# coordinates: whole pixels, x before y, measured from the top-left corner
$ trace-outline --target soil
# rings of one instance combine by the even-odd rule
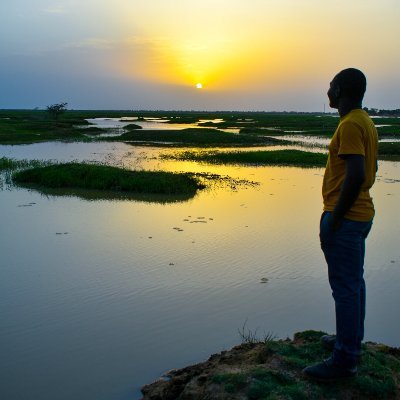
[[[169,371],[156,381],[142,388],[143,400],[241,400],[266,399],[270,400],[297,399],[335,399],[339,400],[362,399],[400,399],[400,349],[374,343],[365,343],[363,353],[363,367],[360,366],[358,376],[342,382],[331,384],[311,382],[301,373],[304,366],[318,362],[331,354],[322,348],[319,339],[323,332],[307,331],[295,334],[294,339],[274,340],[267,343],[245,343],[228,350],[211,356],[207,361],[181,369]]]

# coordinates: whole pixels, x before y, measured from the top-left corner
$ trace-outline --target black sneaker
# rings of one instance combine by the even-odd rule
[[[302,372],[308,378],[320,382],[333,382],[354,377],[357,373],[357,367],[349,368],[343,368],[335,364],[332,358],[330,358],[318,364],[304,368]]]
[[[331,351],[333,351],[335,345],[336,339],[336,335],[323,335],[320,339],[320,341],[323,347],[328,350]]]
[[[320,341],[322,345],[326,350],[333,351],[335,346],[336,340],[336,335],[323,335],[320,339]],[[358,356],[356,360],[357,364],[360,364],[362,360],[362,355]]]

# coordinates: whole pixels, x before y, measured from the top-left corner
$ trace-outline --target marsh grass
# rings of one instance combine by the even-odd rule
[[[0,157],[0,171],[9,170],[13,170],[31,167],[39,167],[44,166],[49,164],[48,162],[37,160],[19,160],[11,159],[6,157],[2,157],[1,159]]]
[[[87,126],[89,127],[84,127],[84,129],[82,129],[82,133],[88,135],[94,136],[103,134],[107,132],[105,129],[94,126]]]
[[[141,145],[170,146],[190,146],[206,147],[261,146],[275,144],[290,144],[286,141],[279,143],[279,139],[274,137],[283,137],[287,134],[294,135],[311,135],[323,137],[330,137],[335,132],[339,117],[331,114],[310,113],[237,112],[157,111],[99,110],[68,110],[59,117],[57,121],[51,119],[45,110],[0,110],[0,144],[24,144],[48,141],[80,141],[103,140],[126,141]],[[80,127],[88,125],[87,118],[115,118],[132,117],[142,121],[151,118],[167,120],[171,123],[198,123],[199,128],[185,130],[163,130],[153,131],[142,129],[136,124],[130,124],[126,128],[129,132],[117,137],[99,139],[99,135],[105,131],[93,126],[84,130]],[[382,126],[378,128],[380,137],[400,137],[400,118],[383,117],[374,119],[375,124],[390,126]],[[226,128],[232,128],[239,129],[239,134],[222,131]],[[203,119],[218,119],[223,121],[213,122],[198,122]]]
[[[25,186],[40,189],[69,189],[107,191],[122,193],[158,194],[167,195],[186,195],[193,196],[199,189],[203,189],[204,185],[200,183],[193,175],[186,173],[174,173],[159,171],[130,171],[115,167],[82,163],[66,163],[34,168],[24,170],[16,172],[13,177],[13,181],[20,186]]]
[[[4,157],[0,158],[0,171],[7,170],[15,169],[22,163],[15,160]]]
[[[124,130],[125,129],[129,131],[141,129],[143,129],[142,126],[132,123],[131,124],[124,126]]]
[[[400,155],[400,142],[380,142],[378,152],[379,156],[396,156]]]
[[[24,144],[48,141],[61,140],[68,141],[75,140],[87,140],[82,130],[75,126],[75,122],[58,120],[57,121],[45,119],[33,119],[12,118],[8,119],[0,119],[0,144]],[[79,121],[80,125],[84,123],[84,121]]]
[[[133,142],[137,144],[165,145],[186,146],[213,147],[252,146],[283,144],[279,139],[269,138],[263,136],[241,135],[229,132],[220,131],[212,128],[186,128],[188,129],[174,130],[136,130],[125,133],[115,138],[108,138],[103,140],[114,141],[118,141]]]
[[[390,126],[382,126],[377,128],[379,136],[382,137],[400,137],[400,125],[392,125]]]
[[[254,331],[248,328],[247,323],[248,322],[247,318],[241,328],[238,329],[238,333],[242,344],[250,344],[263,343],[265,344],[273,340],[275,337],[272,333],[264,331],[262,336],[259,336],[257,327]]]
[[[293,166],[306,167],[322,167],[326,165],[327,158],[326,154],[296,150],[282,150],[268,151],[260,150],[258,151],[243,151],[221,152],[216,151],[208,152],[201,152],[187,151],[173,155],[163,155],[162,158],[170,158],[178,160],[195,161],[222,164],[244,164],[267,165]]]
[[[251,400],[274,399],[286,400],[297,399],[313,399],[317,400],[330,399],[398,399],[399,394],[400,370],[400,350],[381,345],[369,343],[363,345],[363,357],[358,374],[355,378],[330,384],[322,384],[305,379],[301,372],[304,367],[316,363],[329,356],[329,352],[324,349],[320,342],[320,337],[326,333],[318,331],[306,331],[295,334],[294,340],[270,340],[264,344],[254,345],[258,352],[263,353],[263,359],[262,364],[254,365],[254,361],[242,366],[241,370],[237,372],[221,373],[214,375],[212,379],[213,383],[221,385],[226,393],[236,393],[235,399],[244,397]]]

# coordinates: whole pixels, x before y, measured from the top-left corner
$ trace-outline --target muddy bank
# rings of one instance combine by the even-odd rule
[[[357,377],[334,384],[315,383],[305,379],[301,371],[306,366],[329,356],[328,352],[320,345],[319,339],[323,332],[307,331],[295,334],[294,340],[268,340],[256,343],[244,343],[229,350],[211,356],[207,361],[178,370],[171,370],[158,380],[142,388],[143,400],[200,400],[211,399],[220,400],[267,399],[271,400],[286,399],[374,399],[378,398],[393,399],[400,399],[400,349],[374,343],[364,343],[363,356]]]

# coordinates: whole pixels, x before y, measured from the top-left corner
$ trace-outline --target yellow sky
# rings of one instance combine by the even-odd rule
[[[77,0],[41,0],[39,4],[26,0],[2,3],[0,7],[0,35],[8,40],[0,42],[0,51],[3,61],[0,65],[0,72],[9,87],[6,98],[26,98],[26,88],[41,82],[40,93],[47,93],[42,82],[54,75],[54,82],[49,82],[48,99],[67,91],[80,104],[90,103],[92,93],[93,100],[113,98],[114,106],[183,108],[213,108],[286,109],[303,110],[321,108],[326,96],[327,85],[335,73],[346,67],[358,67],[366,73],[369,84],[366,99],[370,106],[398,107],[400,56],[398,49],[400,33],[400,4],[398,0],[335,0],[146,0],[88,0],[84,2]],[[203,96],[203,101],[199,104],[194,96]],[[13,80],[16,71],[22,71],[17,80]],[[195,88],[199,82],[204,86],[201,90]],[[104,88],[105,82],[110,89],[107,93]],[[232,100],[247,97],[241,102]]]
[[[370,69],[379,68],[383,58],[395,60],[398,66],[399,57],[393,50],[393,45],[400,32],[397,21],[399,6],[392,2],[395,9],[384,10],[381,3],[368,1],[338,2],[318,1],[154,1],[152,7],[134,7],[126,14],[129,21],[129,14],[139,28],[142,49],[147,55],[138,59],[134,50],[130,55],[131,61],[124,73],[145,76],[149,79],[185,85],[194,85],[200,81],[208,90],[217,90],[235,87],[271,87],[288,82],[293,85],[297,80],[315,78],[315,75],[324,76],[326,72],[350,65],[365,65]],[[137,19],[137,12],[142,17]]]

